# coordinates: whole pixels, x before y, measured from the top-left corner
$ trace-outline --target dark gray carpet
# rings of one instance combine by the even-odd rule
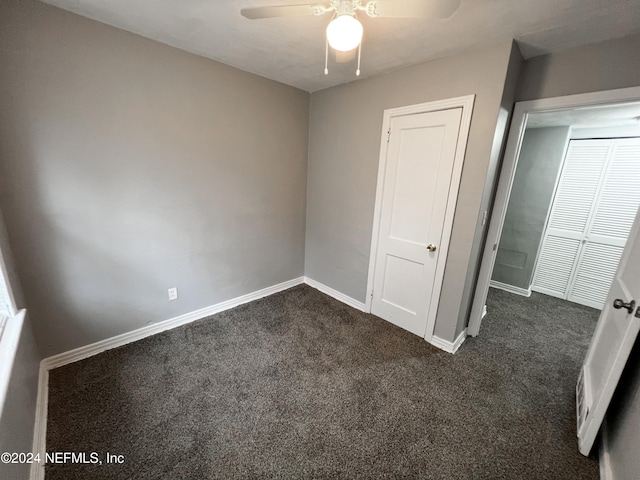
[[[373,316],[356,311],[306,286],[301,286],[50,372],[47,450],[124,455],[124,465],[48,465],[46,479],[64,479],[355,478],[482,479],[598,479],[598,462],[579,455],[575,435],[574,384],[599,312],[535,293],[530,300],[492,289],[480,338],[467,340],[455,356],[438,350],[419,338]]]

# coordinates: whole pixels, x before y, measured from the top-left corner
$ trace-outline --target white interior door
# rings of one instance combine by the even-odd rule
[[[585,455],[589,454],[601,425],[617,384],[619,380],[640,328],[640,274],[640,211],[636,216],[621,259],[585,359],[576,389],[578,436],[580,452]]]
[[[453,108],[434,112],[406,115],[392,118],[382,187],[382,195],[374,271],[371,312],[419,336],[425,337],[429,315],[435,315],[431,308],[435,294],[439,295],[441,279],[436,278],[438,263],[446,261],[446,255],[441,257],[443,237],[448,239],[444,226],[451,189],[463,108]]]

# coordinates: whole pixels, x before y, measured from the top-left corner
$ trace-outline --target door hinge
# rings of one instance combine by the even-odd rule
[[[389,143],[390,139],[391,132],[391,128],[389,128],[387,134],[388,132],[388,136],[387,143]]]
[[[487,222],[488,218],[488,212],[486,209],[483,214],[483,217],[481,222],[481,226],[485,226]]]

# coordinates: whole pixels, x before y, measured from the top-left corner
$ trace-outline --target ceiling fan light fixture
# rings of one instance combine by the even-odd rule
[[[328,26],[326,32],[328,43],[334,50],[345,52],[353,50],[360,45],[363,34],[363,26],[354,16],[347,14],[343,14],[331,21]]]

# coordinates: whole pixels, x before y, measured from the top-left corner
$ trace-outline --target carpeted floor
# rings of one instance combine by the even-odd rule
[[[579,455],[575,435],[574,384],[598,315],[598,311],[538,294],[529,299],[492,289],[480,337],[467,340],[453,356],[378,318],[357,311],[309,287],[301,286],[50,372],[47,452],[96,452],[104,462],[106,453],[123,456],[124,463],[93,465],[61,464],[46,467],[46,479],[113,479],[355,478],[486,479],[598,479],[598,462]]]

